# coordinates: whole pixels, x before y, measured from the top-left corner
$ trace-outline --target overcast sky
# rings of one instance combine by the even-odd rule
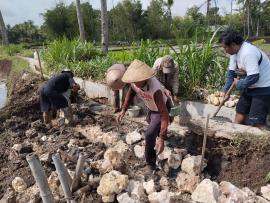
[[[45,12],[48,9],[54,8],[56,4],[60,1],[66,4],[70,4],[73,0],[0,0],[0,9],[2,12],[3,17],[6,24],[15,25],[13,24],[21,23],[28,20],[32,20],[36,25],[40,25],[43,23],[43,19],[40,14]],[[203,4],[206,0],[176,0],[172,8],[172,12],[174,16],[183,16],[188,8],[194,5],[198,5],[199,6]],[[226,13],[230,11],[230,0],[216,0],[222,14]],[[100,0],[81,0],[81,3],[85,2],[89,2],[94,8],[100,8]],[[107,0],[108,10],[110,10],[114,6],[121,0]],[[141,0],[141,1],[145,10],[149,4],[150,0]],[[201,9],[202,12],[205,12],[207,6],[203,6]]]

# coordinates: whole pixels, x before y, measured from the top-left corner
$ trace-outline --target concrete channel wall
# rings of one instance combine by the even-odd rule
[[[105,84],[99,82],[95,82],[90,80],[84,80],[81,78],[75,77],[75,82],[79,84],[82,90],[84,90],[86,94],[89,98],[108,98],[108,102],[111,104],[113,104],[114,98],[114,92]]]

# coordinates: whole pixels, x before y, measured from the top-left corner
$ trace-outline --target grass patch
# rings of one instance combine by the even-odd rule
[[[24,57],[33,58],[34,56],[34,51],[36,50],[30,49],[23,49],[20,53],[19,55]]]
[[[3,56],[14,56],[19,53],[22,52],[23,48],[23,47],[24,46],[20,45],[11,44],[7,46],[0,45],[0,55]]]
[[[233,139],[232,141],[232,145],[238,148],[240,148],[246,151],[258,151],[269,150],[270,144],[270,138],[269,134],[263,135],[245,134],[238,135],[238,133]]]
[[[259,46],[261,50],[262,49],[266,54],[268,54],[269,57],[270,55],[270,44],[263,44]]]

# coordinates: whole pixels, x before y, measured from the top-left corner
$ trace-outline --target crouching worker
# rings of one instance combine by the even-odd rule
[[[120,111],[120,95],[119,90],[123,89],[125,85],[125,83],[121,80],[126,70],[125,66],[122,64],[114,64],[107,70],[106,75],[106,82],[109,87],[114,91],[114,104],[113,102],[114,109],[114,113],[116,113]]]
[[[72,89],[75,93],[76,92],[80,89],[80,86],[76,83],[75,82],[73,78],[74,77],[73,73],[69,70],[65,68],[60,74],[55,76],[46,82],[43,86],[40,92],[40,102],[41,110],[43,113],[43,118],[45,123],[48,124],[50,123],[53,117],[53,111],[61,109],[64,113],[65,118],[68,120],[69,124],[73,124],[73,117],[70,99],[70,94]]]
[[[152,172],[156,169],[156,154],[160,154],[164,149],[164,141],[166,138],[167,130],[169,122],[169,104],[167,108],[168,99],[164,92],[164,89],[160,83],[155,76],[155,71],[144,63],[138,60],[134,60],[130,65],[122,77],[122,81],[125,83],[131,83],[123,105],[121,111],[117,116],[117,123],[121,122],[128,108],[129,104],[133,97],[137,94],[144,102],[146,106],[149,110],[147,117],[147,121],[149,125],[145,133],[145,156],[147,164],[147,169],[148,174]]]

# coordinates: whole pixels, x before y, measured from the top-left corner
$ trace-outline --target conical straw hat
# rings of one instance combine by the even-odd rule
[[[126,83],[131,83],[143,81],[151,78],[155,76],[156,72],[146,64],[141,61],[136,59],[136,60],[133,61],[128,68],[122,78],[122,81]]]
[[[106,82],[109,87],[114,90],[118,90],[122,89],[125,85],[125,83],[121,80],[126,70],[125,66],[122,64],[114,64],[107,70],[106,77]]]

